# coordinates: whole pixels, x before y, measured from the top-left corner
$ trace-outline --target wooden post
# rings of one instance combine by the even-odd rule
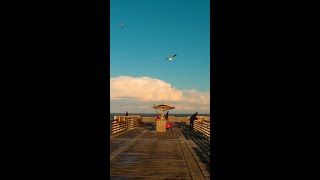
[[[164,119],[164,110],[162,110],[162,115],[161,119]]]
[[[126,117],[124,117],[124,120],[126,124],[126,129],[128,129],[128,119],[127,121]]]

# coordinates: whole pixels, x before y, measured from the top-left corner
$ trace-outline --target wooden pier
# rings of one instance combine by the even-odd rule
[[[210,129],[210,124],[201,122],[197,122],[197,128],[201,128],[205,125],[204,131],[194,130],[189,130],[185,121],[180,121],[174,118],[171,118],[175,125],[175,129],[167,129],[166,132],[156,132],[155,122],[149,121],[140,117],[125,117],[125,120],[120,118],[112,122],[112,133],[110,137],[110,178],[113,179],[210,179],[210,131],[208,133],[208,128]]]

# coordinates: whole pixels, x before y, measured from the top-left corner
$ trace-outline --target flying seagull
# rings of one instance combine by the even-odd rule
[[[121,28],[124,28],[124,24],[120,24]]]
[[[174,55],[166,59],[172,61],[177,54]]]

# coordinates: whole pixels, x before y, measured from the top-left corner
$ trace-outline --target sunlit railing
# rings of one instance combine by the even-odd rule
[[[194,129],[199,132],[206,136],[206,137],[210,139],[210,121],[201,119],[197,119],[199,120],[195,120],[194,123]]]
[[[116,116],[113,118],[115,119],[111,121],[111,134],[115,134],[123,131],[129,129],[139,126],[139,123],[151,123],[156,121],[156,117],[151,117],[131,116]],[[197,116],[197,120],[194,121],[194,130],[202,134],[208,138],[210,139],[210,116]],[[168,119],[169,122],[181,122],[187,124],[185,125],[190,125],[190,116],[185,117],[181,117],[169,116]]]
[[[169,116],[168,119],[169,122],[184,122],[184,123],[188,120],[187,118],[189,117],[181,117]],[[141,117],[142,121],[145,122],[155,122],[156,118],[157,117]]]
[[[114,118],[117,118],[111,121],[111,134],[115,134],[123,131],[129,129],[136,127],[140,124],[139,123],[138,121],[142,118],[139,116],[119,116]]]

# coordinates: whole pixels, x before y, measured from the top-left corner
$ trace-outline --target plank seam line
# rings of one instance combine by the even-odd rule
[[[199,164],[195,159],[195,157],[193,153],[192,153],[190,148],[188,144],[186,143],[185,143],[188,149],[196,163],[201,173],[202,173],[203,177],[205,177],[204,173],[202,171],[201,166],[200,168]]]
[[[125,133],[126,132],[130,131],[136,128],[135,126],[134,128],[122,131],[116,134],[111,135],[110,140],[111,140],[120,135]]]
[[[188,147],[186,143],[182,142],[179,142],[181,148],[184,156],[185,158],[186,164],[187,162],[188,169],[192,179],[205,179],[205,178],[204,174],[203,174],[201,169],[195,159],[192,153]],[[198,172],[197,171],[199,172],[200,170],[200,175],[199,173],[197,177],[196,178],[194,172]],[[192,158],[188,160],[187,155],[191,155]],[[191,167],[192,163],[196,165],[196,167]],[[182,146],[186,146],[186,149],[182,147]]]
[[[131,141],[129,142],[128,142],[123,145],[119,148],[110,154],[110,162],[111,162],[113,158],[114,158],[122,152],[128,147],[135,142]],[[133,138],[135,139],[140,137],[148,131],[144,131],[140,133],[140,134]]]

